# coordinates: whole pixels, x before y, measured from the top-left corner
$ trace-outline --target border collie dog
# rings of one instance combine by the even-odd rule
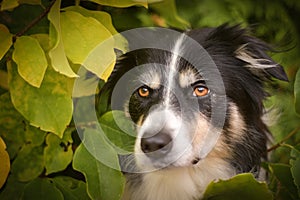
[[[216,28],[208,28],[193,30],[182,33],[174,39],[169,39],[157,37],[153,43],[162,44],[169,48],[155,48],[150,45],[146,48],[135,49],[120,56],[112,74],[102,90],[110,95],[111,109],[123,109],[128,117],[134,122],[136,129],[136,139],[133,154],[119,159],[127,181],[123,197],[124,200],[200,200],[208,184],[212,181],[220,179],[228,179],[236,174],[249,172],[259,177],[260,162],[267,157],[267,138],[270,133],[262,118],[265,113],[263,101],[268,95],[263,87],[275,78],[280,80],[287,81],[287,77],[282,67],[272,59],[267,53],[273,50],[268,45],[259,39],[249,35],[247,30],[237,26],[222,25]],[[129,45],[135,41],[129,41]]]

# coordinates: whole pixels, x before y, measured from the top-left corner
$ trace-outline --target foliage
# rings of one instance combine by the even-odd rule
[[[0,6],[0,189],[0,199],[120,199],[124,186],[124,178],[120,171],[118,163],[118,154],[125,154],[132,150],[134,135],[128,135],[118,127],[118,123],[126,124],[126,132],[133,132],[131,125],[122,112],[102,112],[98,122],[89,116],[89,109],[94,109],[93,95],[99,91],[95,89],[87,89],[83,86],[79,91],[73,92],[75,80],[88,79],[90,73],[97,76],[89,81],[89,85],[97,85],[101,78],[100,85],[107,80],[116,61],[115,49],[125,52],[127,48],[127,41],[120,35],[111,37],[119,32],[133,28],[148,26],[160,26],[181,29],[215,26],[227,22],[244,26],[252,26],[255,35],[286,51],[279,52],[272,57],[283,65],[290,79],[290,83],[274,82],[274,87],[268,89],[274,96],[269,98],[265,103],[268,108],[276,108],[270,121],[274,138],[269,150],[272,154],[270,161],[262,165],[270,175],[270,183],[258,182],[249,174],[243,174],[226,181],[212,182],[205,193],[204,199],[231,199],[232,195],[241,199],[273,199],[300,199],[300,82],[299,58],[300,27],[298,21],[300,13],[300,4],[297,0],[275,1],[239,1],[198,0],[182,1],[166,0],[162,2],[158,0],[145,1],[123,0],[119,1],[99,0],[80,1],[42,0],[2,0]],[[92,49],[99,56],[88,58]],[[106,135],[98,134],[98,123]],[[73,121],[79,115],[83,121]],[[75,130],[74,123],[79,124],[79,129]],[[100,161],[104,160],[109,161],[108,166]]]
[[[207,188],[203,199],[205,200],[207,199],[212,200],[216,199],[217,200],[223,199],[221,200],[227,200],[234,199],[238,197],[238,199],[251,200],[253,199],[258,200],[271,200],[273,196],[272,197],[272,193],[268,190],[266,183],[263,183],[256,181],[252,174],[248,174],[246,173],[244,174],[240,174],[232,178],[233,179],[223,181],[215,182],[210,183]],[[245,192],[245,188],[247,188],[246,190]]]

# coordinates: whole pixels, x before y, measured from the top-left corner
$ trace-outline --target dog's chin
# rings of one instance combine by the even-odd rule
[[[168,166],[164,168],[162,168],[167,170],[169,169],[184,168],[196,167],[200,160],[201,159],[196,158],[195,159],[191,159],[193,160],[187,163],[181,164],[181,163],[179,164],[175,163],[171,164]]]
[[[182,159],[178,159],[174,161],[173,162],[167,159],[162,158],[155,160],[148,159],[147,157],[144,157],[144,159],[138,159],[137,161],[137,165],[139,169],[143,172],[148,172],[160,170],[169,170],[179,168],[184,168],[195,167],[200,161],[200,159],[195,157]]]

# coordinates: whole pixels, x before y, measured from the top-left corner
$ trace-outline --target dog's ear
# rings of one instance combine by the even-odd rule
[[[236,49],[235,54],[236,58],[237,58],[245,62],[247,67],[256,75],[260,77],[263,75],[263,76],[267,76],[267,78],[272,77],[279,79],[279,80],[288,81],[288,78],[282,66],[274,61],[267,53],[268,52],[272,52],[272,50],[267,44],[260,40],[256,38],[248,36],[244,36],[244,42],[241,46]]]
[[[247,67],[251,70],[251,72],[259,77],[263,76],[266,78],[274,77],[274,78],[285,81],[288,81],[288,78],[282,66],[273,60],[268,54],[269,53],[274,51],[268,44],[257,38],[248,35],[246,29],[241,36],[240,41],[240,45],[236,48],[235,52],[235,57],[245,62]]]
[[[226,53],[232,54],[238,59],[244,62],[246,67],[250,69],[252,73],[261,78],[266,78],[270,79],[272,77],[279,79],[279,80],[288,81],[288,78],[282,66],[274,61],[268,54],[274,51],[268,44],[257,38],[250,35],[248,29],[241,28],[239,25],[233,26],[229,26],[228,24],[224,24],[212,31],[212,34],[210,34],[210,40],[217,41],[228,48],[226,49],[230,51]]]

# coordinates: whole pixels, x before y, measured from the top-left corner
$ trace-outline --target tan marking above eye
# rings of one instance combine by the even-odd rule
[[[189,70],[184,71],[179,74],[179,83],[182,88],[186,88],[188,87],[197,80],[197,78],[195,72],[191,69],[187,69]]]
[[[148,88],[143,86],[144,87],[140,87],[138,90],[138,92],[139,96],[144,97],[148,97],[150,93],[149,89]]]
[[[209,93],[209,89],[206,87],[201,85],[199,86],[195,86],[194,88],[193,95],[197,97],[201,97],[205,96]]]

